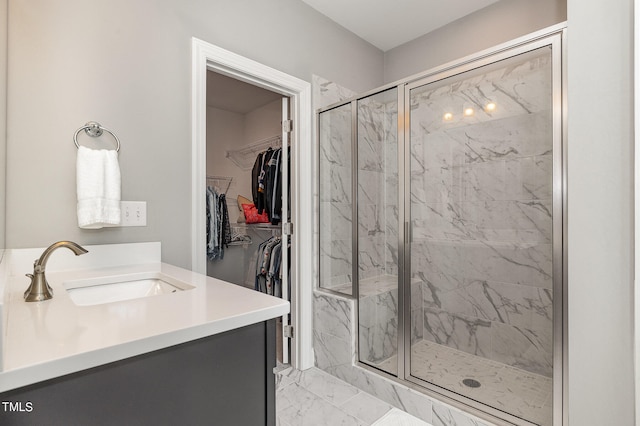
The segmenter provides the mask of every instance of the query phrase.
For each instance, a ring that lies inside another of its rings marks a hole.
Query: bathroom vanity
[[[2,345],[4,349],[0,379],[0,425],[39,424],[178,424],[275,425],[275,318],[290,312],[286,301],[160,262],[158,243],[87,246],[89,254],[76,258],[70,253],[58,253],[51,258],[46,275],[54,293],[53,300],[29,303],[23,301],[27,273],[37,252],[8,251],[3,264]],[[158,280],[177,288],[170,290],[155,288],[133,298],[128,294],[94,294],[90,287],[123,286]],[[73,291],[87,289],[88,297],[72,297]]]

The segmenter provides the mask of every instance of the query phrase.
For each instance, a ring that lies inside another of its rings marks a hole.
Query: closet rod
[[[233,153],[243,154],[256,153],[268,148],[277,143],[278,145],[281,141],[281,135],[275,135],[252,143],[240,149],[227,151],[227,157]]]

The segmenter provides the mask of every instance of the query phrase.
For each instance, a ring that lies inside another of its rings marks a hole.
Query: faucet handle
[[[33,280],[34,276],[33,274],[26,273],[28,274],[24,274],[31,279],[31,282],[29,286],[24,293],[24,294],[25,299],[31,290],[33,284]]]
[[[41,262],[40,264],[40,259],[35,259],[33,264],[34,272],[34,273],[38,273],[43,272]]]

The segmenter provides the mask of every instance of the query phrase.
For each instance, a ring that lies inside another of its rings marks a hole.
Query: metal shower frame
[[[551,47],[552,71],[553,186],[552,246],[553,270],[553,426],[568,425],[566,405],[567,401],[567,221],[567,144],[566,23],[562,23],[506,43],[386,85],[318,110],[316,122],[320,123],[320,114],[350,104],[351,108],[352,220],[352,296],[355,300],[356,325],[354,329],[357,354],[359,350],[359,333],[358,244],[358,151],[357,101],[397,87],[398,107],[398,210],[399,217],[398,230],[398,372],[397,377],[359,361],[358,366],[389,378],[472,414],[500,425],[534,425],[527,421],[410,375],[411,316],[410,281],[410,236],[411,230],[410,197],[405,196],[410,187],[410,174],[406,172],[410,162],[410,150],[407,146],[410,134],[409,94],[411,89],[544,47]],[[318,171],[320,168],[320,156],[318,152]],[[317,133],[318,141],[320,130],[318,125]],[[322,291],[333,292],[322,287]]]

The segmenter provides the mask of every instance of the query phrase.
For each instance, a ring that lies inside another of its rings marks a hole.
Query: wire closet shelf
[[[217,176],[207,175],[206,178],[207,182],[207,186],[211,186],[218,189],[218,192],[225,194],[227,193],[233,181],[233,177],[225,176]],[[221,189],[224,188],[224,191]]]
[[[279,134],[253,143],[239,150],[228,150],[226,153],[226,157],[242,170],[251,170],[254,164],[255,160],[257,154],[270,148],[274,148],[279,147],[282,143],[282,138]]]

